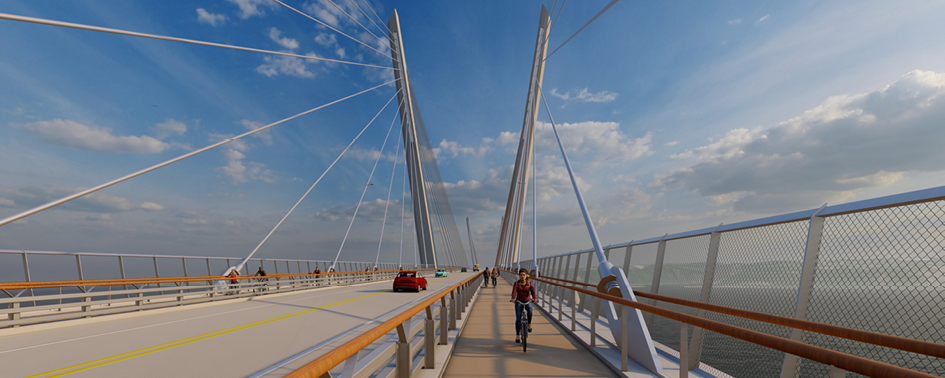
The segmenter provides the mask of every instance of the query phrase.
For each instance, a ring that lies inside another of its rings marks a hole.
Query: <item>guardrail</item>
[[[413,307],[301,367],[285,376],[289,378],[299,378],[303,377],[318,378],[331,377],[329,371],[344,362],[341,376],[347,378],[376,377],[374,378],[410,377],[422,368],[430,369],[443,368],[446,357],[452,347],[449,339],[455,340],[462,327],[461,322],[468,306],[473,302],[480,287],[481,274],[474,275],[434,295]],[[385,336],[389,338],[362,359],[358,359],[360,351]],[[413,323],[415,316],[421,312],[425,312],[423,322]],[[447,333],[454,332],[452,337]]]
[[[366,271],[307,273],[286,273],[263,276],[244,276],[230,277],[212,276],[58,281],[0,283],[0,290],[8,293],[12,290],[20,290],[50,288],[77,287],[80,292],[76,293],[0,298],[0,323],[1,328],[113,314],[247,297],[311,289],[326,286],[349,285],[373,281],[392,280],[400,270]],[[98,288],[126,287],[131,285],[135,289],[109,290],[94,291]],[[170,287],[161,284],[175,285]]]
[[[586,342],[594,348],[597,338],[608,339],[610,332],[597,333],[599,310],[602,301],[608,301],[624,307],[623,314],[631,308],[678,321],[682,324],[679,353],[681,363],[687,360],[689,342],[685,328],[689,325],[716,332],[755,344],[806,358],[832,366],[831,376],[842,375],[844,370],[874,377],[936,377],[930,374],[798,342],[727,324],[618,297],[579,287],[596,285],[564,279],[545,277],[532,279],[539,283],[536,288],[540,294],[538,304],[550,314],[557,309],[558,319],[564,325],[563,317],[568,306],[570,310],[570,330],[575,331],[578,325],[589,330],[591,336]],[[634,291],[635,295],[705,310],[804,330],[941,358],[945,358],[945,345],[938,344],[847,328],[777,316],[756,312]],[[591,312],[586,325],[578,320],[575,301],[577,293],[596,299],[590,306]],[[628,364],[625,350],[619,349],[616,345],[627,345],[627,327],[623,327],[622,342],[610,344],[612,348],[619,350],[621,357],[621,369],[627,371]],[[504,271],[503,275],[510,280],[517,279],[512,271]],[[680,369],[680,378],[688,375],[688,369]],[[557,281],[573,285],[569,286],[551,281]],[[556,299],[559,306],[553,306]],[[604,323],[602,328],[610,328]]]

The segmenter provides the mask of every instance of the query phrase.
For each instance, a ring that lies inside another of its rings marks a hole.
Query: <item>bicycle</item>
[[[527,353],[527,339],[530,325],[528,321],[527,314],[527,307],[535,300],[521,301],[516,300],[515,303],[522,305],[522,309],[520,318],[521,330],[521,341],[523,348],[523,353]]]

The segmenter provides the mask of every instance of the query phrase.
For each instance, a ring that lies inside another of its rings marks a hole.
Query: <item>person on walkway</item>
[[[238,281],[236,278],[238,275],[237,271],[234,269],[226,276],[232,279],[230,281],[231,285],[230,288],[231,290],[236,290],[236,294],[238,294]],[[234,294],[234,292],[232,291],[228,294]]]
[[[314,269],[313,273],[315,276],[316,286],[320,286],[320,284],[319,280],[321,271],[320,270],[318,266],[316,266],[315,271]]]
[[[497,283],[497,277],[499,274],[499,269],[497,268],[495,268],[491,271],[490,276],[492,282],[493,288],[495,288]]]
[[[486,267],[482,274],[483,274],[484,280],[484,287],[488,287],[489,282],[490,278],[490,272],[488,267]]]
[[[263,268],[264,267],[260,266],[257,271],[255,275],[257,277],[266,277],[267,275],[267,274]],[[261,278],[259,280],[260,281],[266,280]]]
[[[537,292],[535,288],[528,279],[528,271],[524,268],[520,268],[518,274],[520,279],[514,283],[510,302],[515,302],[515,311],[516,315],[515,320],[516,335],[515,342],[520,343],[521,325],[520,320],[523,310],[527,311],[528,332],[532,332],[531,321],[532,323],[532,309],[530,303],[520,303],[534,300],[537,296]]]

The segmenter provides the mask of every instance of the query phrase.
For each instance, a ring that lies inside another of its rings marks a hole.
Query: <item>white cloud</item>
[[[401,218],[400,214],[402,207],[399,200],[392,200],[388,201],[383,199],[378,198],[372,201],[363,201],[358,208],[357,220],[366,220],[374,222],[380,222],[384,220],[385,208],[388,208],[387,215],[387,224],[399,224]],[[329,208],[324,208],[314,214],[314,218],[331,221],[342,219],[349,221],[354,213],[355,205],[349,206],[335,205]],[[411,209],[409,207],[405,209],[405,220],[409,221],[412,217]]]
[[[728,21],[728,24],[731,25],[737,25],[741,23],[742,21],[742,19],[738,18],[740,19],[735,19]]]
[[[270,27],[268,37],[281,46],[286,49],[293,50],[298,48],[299,44],[297,40],[290,38],[281,36],[281,31],[274,27]]]
[[[591,93],[588,88],[584,88],[577,92],[579,93],[572,97],[570,91],[563,94],[557,92],[557,88],[554,88],[550,91],[551,95],[562,99],[566,101],[571,100],[578,100],[584,102],[589,102],[608,103],[614,101],[618,95],[616,92],[602,91],[595,93]]]
[[[239,8],[239,18],[246,19],[253,16],[260,16],[264,15],[264,11],[260,7],[260,6],[272,8],[278,7],[278,4],[270,0],[226,0],[240,7]]]
[[[316,43],[326,47],[338,46],[336,34],[319,33],[314,39]]]
[[[519,140],[519,132],[513,132],[505,131],[500,133],[499,137],[496,139],[496,143],[499,145],[518,144]]]
[[[150,136],[116,136],[112,134],[110,129],[95,126],[91,126],[70,120],[55,119],[50,121],[43,121],[22,125],[21,127],[39,137],[48,143],[85,150],[100,152],[120,153],[124,152],[141,153],[159,153],[172,146]]]
[[[208,24],[215,27],[224,23],[227,19],[226,15],[220,14],[214,14],[209,12],[202,8],[197,8],[196,10],[198,17],[198,22]]]
[[[654,154],[651,148],[652,134],[648,133],[639,138],[632,138],[623,133],[616,122],[602,122],[588,121],[576,123],[565,123],[557,125],[558,132],[566,149],[570,154],[583,155],[588,154],[594,157],[593,165],[615,164],[636,159]],[[550,123],[538,122],[535,139],[537,147],[545,151],[558,151],[558,146]]]
[[[175,135],[179,136],[184,134],[187,130],[187,126],[183,123],[172,119],[168,119],[168,120],[162,123],[157,124],[152,130],[154,132],[157,139],[163,139],[169,136]]]
[[[674,146],[678,144],[678,141],[670,141],[672,142],[665,143],[664,146],[668,146],[669,147]]]
[[[242,183],[251,180],[260,180],[269,183],[275,182],[275,172],[265,168],[265,164],[254,162],[244,162],[246,155],[243,153],[248,151],[253,147],[241,139],[229,143],[223,151],[224,159],[227,164],[217,168],[218,171],[231,178],[234,183]],[[211,140],[213,142],[231,137],[230,135],[214,134],[210,134]]]
[[[442,156],[446,156],[455,157],[461,154],[465,156],[481,157],[493,149],[487,143],[481,144],[478,148],[461,146],[458,142],[445,140],[443,138],[437,147],[433,148],[434,153],[438,159]],[[487,139],[492,140],[489,138],[485,138]]]
[[[710,199],[711,205],[732,204],[738,211],[786,210],[818,206],[825,202],[848,199],[856,189],[889,185],[901,179],[904,173],[942,171],[945,152],[940,143],[945,137],[945,74],[923,71],[911,71],[884,89],[866,93],[830,97],[818,106],[770,128],[733,129],[716,142],[689,150],[673,157],[696,160],[690,165],[655,177],[650,186],[666,189],[681,188],[693,190]]]
[[[755,25],[757,25],[769,18],[769,15],[765,15],[755,22]]]
[[[582,100],[585,102],[596,102],[605,103],[614,101],[619,94],[613,92],[603,91],[596,93],[590,93],[587,88],[583,88],[577,96],[577,98]]]
[[[288,56],[267,56],[263,58],[265,63],[257,67],[256,71],[265,75],[271,77],[281,74],[304,78],[314,78],[316,74],[308,70],[308,65],[314,64],[318,61]],[[314,53],[310,53],[306,56],[318,56]]]
[[[35,207],[82,191],[88,188],[80,187],[58,186],[49,185],[45,186],[30,186],[18,188],[6,187],[0,187],[0,206],[27,208]],[[95,192],[55,207],[59,209],[97,213],[114,213],[141,210],[153,211],[163,209],[163,206],[152,202],[145,202],[136,206],[130,199],[101,192]]]
[[[342,59],[346,57],[345,49],[343,48],[339,48],[335,51],[339,58],[343,58]]]
[[[149,211],[156,211],[163,210],[164,206],[161,205],[156,203],[150,202],[143,202],[139,207],[144,210]]]

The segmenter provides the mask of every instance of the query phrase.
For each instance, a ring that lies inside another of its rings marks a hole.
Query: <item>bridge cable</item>
[[[262,131],[277,125],[313,112],[370,91],[383,87],[396,81],[396,79],[385,83],[359,92],[303,112],[270,124],[224,140],[166,161],[85,190],[47,203],[4,219],[0,220],[0,226],[4,225],[70,201],[135,177],[173,163],[209,150]]]
[[[381,35],[382,33],[388,40],[392,40],[389,34],[389,31],[386,31],[375,23],[373,19],[359,6],[355,0],[349,0],[361,13],[365,15],[366,19],[372,23],[377,29],[381,31]]]
[[[605,13],[620,0],[612,0],[609,4],[605,6],[602,10],[583,26],[563,43],[544,59],[543,61],[549,58],[562,47],[587,27],[591,25],[594,21]]]
[[[365,185],[360,198],[357,204],[353,215],[338,251],[330,269],[333,269],[337,263],[353,224],[367,190],[371,183],[370,183],[379,161],[383,154],[384,149],[388,140],[397,116],[395,113],[395,116],[392,120],[390,127],[380,150],[371,172]]]
[[[536,277],[538,275],[537,258],[537,160],[534,156],[532,160],[533,180],[533,250],[532,269],[535,273]]]
[[[396,68],[362,63],[331,59],[308,55],[304,55],[245,47],[182,38],[136,32],[81,24],[57,21],[52,20],[0,13],[0,19],[33,23],[45,25],[56,26],[92,31],[146,38],[162,40],[208,46],[263,53],[268,54],[294,57],[298,58],[369,67],[396,70]]]
[[[362,0],[365,5],[370,9],[376,18],[383,24],[384,24],[384,20],[380,17],[379,16],[367,0]],[[390,38],[389,34],[389,30],[386,30],[384,34],[388,34],[389,39]],[[380,29],[384,30],[384,29],[379,27],[379,29]]]
[[[286,4],[279,0],[271,0],[314,21],[358,43],[364,46],[396,61],[398,60],[389,55],[381,51],[376,49],[356,38],[348,35],[341,31],[309,15]]]
[[[237,271],[241,271],[243,267],[281,225],[314,188],[320,181],[332,168],[348,150],[359,138],[386,108],[399,93],[399,91],[391,97],[391,98],[346,147],[326,169],[310,187],[289,210],[275,226],[262,240],[253,250],[236,268]],[[229,272],[224,273],[228,274]]]
[[[390,199],[394,182],[394,175],[396,171],[397,163],[397,159],[399,154],[399,150],[401,138],[398,138],[398,142],[395,149],[394,160],[390,182],[387,200],[385,206],[384,218],[383,218],[379,242],[376,259],[375,258],[374,268],[376,268],[379,260],[386,222],[388,211]],[[402,128],[401,133],[402,135]]]
[[[386,41],[376,35],[366,27],[359,22],[352,16],[349,14],[342,8],[331,0],[326,0],[337,8],[349,18],[378,40],[384,43],[390,43],[390,39],[389,36],[385,35],[388,40]]]
[[[550,108],[545,99],[541,86],[537,86],[542,95],[542,100],[545,105],[545,108],[551,122],[552,127],[569,175],[577,199],[584,218],[587,229],[595,250],[599,262],[603,263],[608,261],[603,252],[598,235],[592,221],[581,191],[577,184],[575,176],[557,130],[553,117],[550,112]]]

